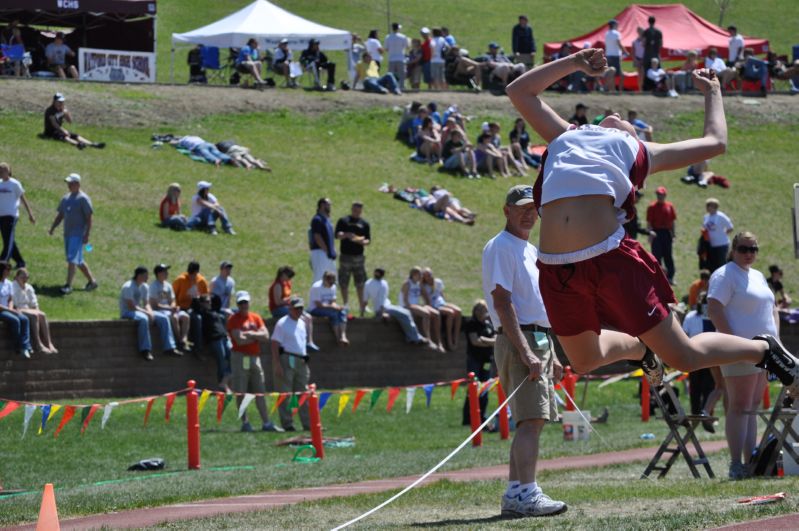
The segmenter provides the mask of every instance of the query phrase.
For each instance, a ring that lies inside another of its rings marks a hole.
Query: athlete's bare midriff
[[[618,229],[619,225],[612,197],[604,195],[587,195],[560,199],[550,202],[541,208],[540,233],[540,243],[539,247],[542,252],[552,254],[567,253],[584,249],[605,240]]]

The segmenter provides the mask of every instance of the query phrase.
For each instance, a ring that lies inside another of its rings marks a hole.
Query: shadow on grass
[[[33,286],[37,294],[44,295],[51,297],[64,297],[64,293],[60,292],[63,285],[48,285],[42,286],[34,284]]]
[[[467,519],[448,519],[429,522],[423,522],[412,524],[409,527],[420,528],[438,528],[446,526],[471,526],[477,524],[486,524],[508,520],[510,519],[499,514],[490,517],[474,519],[475,518]]]

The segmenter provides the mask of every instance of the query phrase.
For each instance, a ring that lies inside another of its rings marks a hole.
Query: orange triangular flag
[[[391,387],[388,391],[388,396],[387,409],[386,407],[387,412],[391,412],[395,402],[399,395],[402,390],[398,387]]]
[[[366,394],[368,394],[368,390],[360,389],[356,391],[352,408],[352,412],[356,411],[361,401]]]
[[[53,486],[51,483],[45,484],[39,516],[36,527],[36,531],[60,531],[60,526],[58,518]]]
[[[75,406],[65,406],[61,421],[54,434],[54,437],[58,437],[59,434],[64,427],[73,417],[76,409]]]
[[[150,398],[147,402],[144,418],[143,424],[146,428],[148,421],[154,402],[155,398]]]
[[[20,403],[12,401],[8,401],[0,412],[0,419],[1,419],[7,416],[15,410],[20,407]]]
[[[451,399],[454,399],[455,397],[456,392],[459,386],[460,386],[461,380],[457,380],[452,382],[451,383]]]
[[[166,423],[170,421],[170,413],[174,402],[176,397],[176,393],[170,393],[166,395],[165,419]]]

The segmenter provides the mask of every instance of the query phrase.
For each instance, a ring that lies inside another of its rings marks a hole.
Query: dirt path
[[[353,91],[338,91],[334,93],[319,93],[302,90],[278,89],[257,90],[218,86],[160,85],[127,85],[27,80],[1,79],[0,85],[1,110],[41,113],[50,102],[54,93],[60,91],[68,98],[67,103],[77,124],[107,125],[127,127],[144,127],[178,123],[212,114],[288,110],[311,115],[370,107],[404,105],[414,100],[422,102],[437,101],[441,107],[456,103],[465,114],[509,115],[513,112],[507,97],[456,91],[439,93],[424,92],[399,96],[384,96]],[[650,95],[553,94],[545,98],[562,116],[570,116],[576,103],[582,102],[589,106],[590,117],[609,107],[622,113],[631,108],[638,109],[643,118],[656,125],[679,113],[702,110],[702,99],[697,95],[684,96],[677,99],[657,98]],[[799,98],[788,95],[774,95],[767,98],[746,98],[731,96],[725,99],[728,114],[749,123],[794,122],[799,116]]]
[[[60,524],[62,530],[108,527],[113,528],[129,528],[150,526],[165,522],[216,516],[224,514],[256,511],[315,500],[372,493],[403,488],[419,476],[403,477],[325,486],[191,502],[160,507],[141,509],[62,520]],[[637,461],[649,461],[655,449],[650,447],[614,452],[565,457],[539,461],[538,471],[570,470],[630,463]],[[465,481],[503,479],[507,474],[507,464],[488,467],[467,469],[433,474],[425,483],[429,483],[445,479],[452,481]],[[713,441],[704,443],[703,448],[709,454],[726,448],[726,441]],[[8,528],[15,531],[31,531],[35,529],[35,524]]]

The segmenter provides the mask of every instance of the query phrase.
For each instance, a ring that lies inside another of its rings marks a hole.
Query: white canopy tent
[[[174,65],[174,55],[176,45],[200,44],[222,48],[243,47],[250,38],[255,38],[263,51],[275,48],[281,39],[288,39],[290,49],[297,50],[305,49],[312,38],[320,40],[320,50],[349,50],[351,46],[351,32],[328,27],[305,19],[287,11],[265,0],[255,0],[252,4],[224,18],[203,27],[181,34],[172,33],[172,65]]]

